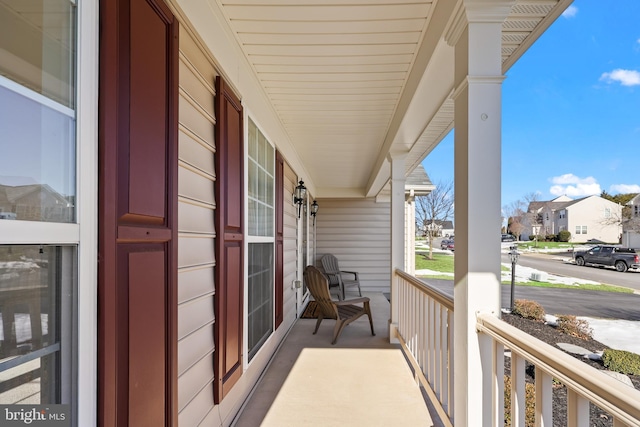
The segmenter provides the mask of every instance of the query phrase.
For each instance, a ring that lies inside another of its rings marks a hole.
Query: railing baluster
[[[536,369],[535,376],[535,427],[551,427],[552,423],[553,407],[552,408],[553,388],[553,381],[552,377],[544,372],[540,369]]]
[[[589,425],[589,401],[579,395],[574,390],[567,388],[567,427],[580,427]]]
[[[494,427],[504,427],[504,373],[505,369],[504,354],[504,346],[495,340],[493,342],[493,384],[492,388],[493,392],[493,417]]]
[[[524,427],[526,402],[525,387],[525,360],[512,351],[511,354],[511,414],[512,426]]]
[[[442,349],[441,345],[442,327],[442,314],[443,309],[441,305],[436,305],[434,312],[435,318],[435,322],[434,329],[435,333],[434,340],[434,347],[435,349],[434,354],[435,358],[434,363],[435,370],[432,384],[435,392],[439,399],[441,399],[442,381]]]

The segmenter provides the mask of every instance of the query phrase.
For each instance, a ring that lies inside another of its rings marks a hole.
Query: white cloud
[[[576,7],[577,6],[571,5],[570,6],[566,8],[564,12],[563,11],[562,16],[566,18],[570,18],[575,17],[578,12],[578,8]]]
[[[600,80],[610,83],[618,82],[624,86],[633,86],[640,85],[640,72],[633,70],[616,69],[610,72],[606,72],[601,75]]]
[[[549,192],[556,196],[566,195],[570,197],[583,197],[601,193],[601,188],[596,179],[592,177],[581,178],[573,174],[566,174],[559,176],[550,178],[550,183],[555,184],[550,187]]]
[[[610,193],[613,194],[622,193],[620,194],[633,193],[640,193],[640,185],[636,184],[615,184],[610,186]]]

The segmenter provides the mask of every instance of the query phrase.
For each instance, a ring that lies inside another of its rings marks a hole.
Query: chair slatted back
[[[307,266],[304,271],[304,278],[308,288],[315,301],[316,301],[325,318],[337,319],[338,315],[335,304],[333,304],[329,291],[329,284],[324,274],[315,267],[311,266]]]
[[[330,254],[325,254],[321,260],[323,268],[327,274],[336,274],[340,272],[338,261],[334,255]]]

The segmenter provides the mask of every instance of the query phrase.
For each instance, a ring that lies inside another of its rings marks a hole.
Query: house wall
[[[178,184],[179,188],[178,215],[179,232],[178,247],[178,399],[179,421],[181,425],[197,425],[213,407],[214,349],[214,309],[215,285],[213,280],[215,263],[214,250],[214,214],[216,203],[214,199],[214,183],[215,179],[214,160],[215,151],[214,130],[215,123],[214,106],[216,72],[213,64],[182,25],[180,34],[179,95],[179,169]]]
[[[377,202],[373,199],[344,200],[340,199],[322,199],[317,201],[321,207],[317,220],[317,248],[316,265],[320,265],[320,258],[326,253],[332,253],[337,257],[342,270],[359,272],[361,287],[363,291],[384,292],[390,292],[390,207],[388,202]]]
[[[230,425],[280,343],[296,319],[296,292],[292,285],[297,276],[297,222],[296,211],[289,197],[297,181],[297,175],[285,161],[284,174],[284,280],[283,299],[284,319],[282,323],[251,361],[245,356],[243,376],[219,405],[215,405],[213,400],[214,364],[214,310],[215,287],[213,271],[215,267],[214,244],[216,233],[214,226],[214,214],[216,207],[214,196],[214,184],[216,177],[214,166],[215,147],[214,130],[216,122],[214,108],[216,66],[212,56],[191,31],[187,23],[182,23],[180,37],[180,54],[179,77],[180,85],[179,116],[179,190],[178,211],[179,233],[178,268],[178,423],[185,426],[204,425],[211,426]],[[258,123],[258,117],[250,116]]]
[[[294,282],[297,278],[297,210],[291,201],[291,196],[297,183],[297,175],[285,161],[284,170],[283,210],[284,214],[284,268],[283,283],[284,323],[295,321],[297,310],[296,290],[294,286]]]
[[[622,231],[619,223],[622,213],[621,206],[598,196],[593,196],[567,207],[568,230],[571,232],[571,242],[585,242],[591,239],[597,239],[604,242],[611,243],[618,243]],[[576,226],[583,226],[587,225],[587,234],[576,234]],[[605,218],[605,208],[611,208],[611,218]]]

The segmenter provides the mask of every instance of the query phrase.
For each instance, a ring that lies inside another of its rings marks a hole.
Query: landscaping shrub
[[[605,367],[609,370],[625,374],[636,375],[640,375],[640,355],[630,352],[622,350],[606,349],[603,353],[602,359]]]
[[[540,304],[535,301],[518,299],[514,301],[514,307],[512,313],[528,319],[531,319],[539,321],[544,321],[545,313],[544,308]]]
[[[583,319],[577,319],[576,316],[570,315],[561,315],[557,317],[557,328],[563,332],[569,335],[582,339],[591,339],[593,336],[593,330],[589,326],[588,322]]]
[[[525,383],[525,427],[533,427],[535,424],[535,385],[531,383]],[[512,426],[511,419],[511,377],[504,375],[504,418],[505,422],[503,426],[508,427]]]
[[[552,242],[553,241],[557,241],[557,235],[553,234],[549,234],[545,236],[545,240],[548,241]]]
[[[569,241],[571,237],[571,233],[567,230],[563,230],[558,233],[558,241],[561,242],[567,242]]]

